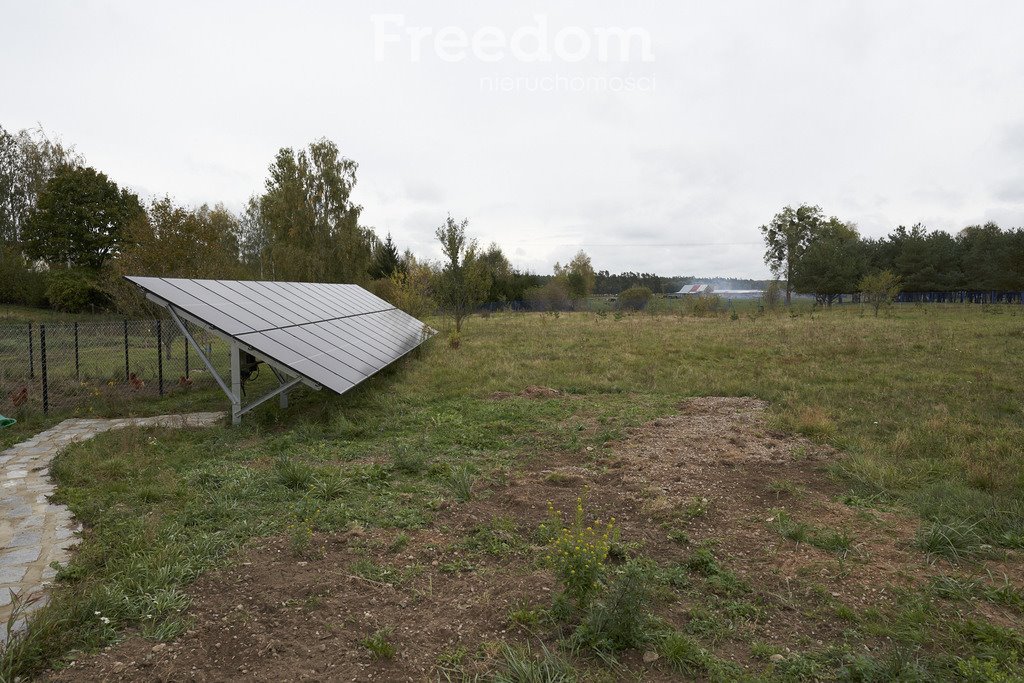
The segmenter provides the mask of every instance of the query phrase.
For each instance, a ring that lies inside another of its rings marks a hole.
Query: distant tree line
[[[468,219],[440,218],[436,234],[445,257],[440,263],[422,261],[361,221],[362,207],[351,201],[359,167],[330,140],[320,139],[301,149],[281,148],[269,165],[262,191],[250,198],[239,214],[219,205],[185,206],[166,196],[142,199],[90,165],[71,147],[50,139],[41,129],[10,132],[0,126],[0,303],[46,306],[63,311],[115,310],[125,314],[142,314],[149,306],[121,276],[127,274],[178,277],[344,282],[361,284],[417,316],[440,308],[454,315],[457,329],[466,313],[487,302],[546,310],[571,310],[592,294],[613,295],[638,287],[662,294],[675,291],[696,278],[645,273],[596,271],[588,254],[581,250],[566,264],[554,263],[552,276],[517,270],[496,243],[483,249],[468,233]],[[766,262],[785,283],[787,301],[792,291],[812,293],[828,304],[841,294],[855,291],[864,275],[890,271],[905,291],[1024,290],[1024,230],[1002,230],[992,223],[964,228],[956,236],[901,226],[881,240],[862,239],[854,225],[825,215],[819,207],[786,207],[761,229],[767,244]],[[761,288],[763,281],[731,281],[732,286]]]
[[[822,303],[830,304],[843,294],[860,292],[865,277],[881,273],[890,273],[901,292],[991,291],[1024,291],[1024,229],[1002,229],[994,223],[964,227],[955,236],[943,231],[928,231],[921,223],[911,227],[899,226],[883,239],[862,238],[855,224],[825,215],[821,207],[804,204],[796,208],[787,206],[760,228],[766,243],[765,262],[785,284],[787,304],[793,291],[813,295]]]
[[[601,270],[596,274],[595,283],[595,293],[601,295],[616,295],[632,287],[644,287],[654,293],[668,293],[668,291],[678,291],[678,287],[674,290],[670,289],[673,283],[672,279],[663,277],[653,273],[644,273],[626,272],[618,274],[613,274],[606,270]]]

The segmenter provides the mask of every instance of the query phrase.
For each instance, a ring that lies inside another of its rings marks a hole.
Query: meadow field
[[[648,313],[502,313],[468,319],[457,351],[440,334],[427,346],[343,397],[299,391],[286,411],[264,406],[237,428],[121,431],[72,447],[53,462],[58,494],[87,528],[74,560],[61,570],[51,601],[1,655],[0,678],[41,675],[46,680],[198,678],[553,681],[628,680],[1018,680],[1024,676],[1024,393],[1024,306],[906,306],[877,317],[859,306],[762,314],[753,305],[702,316],[674,307]],[[139,413],[205,409],[224,402],[210,390],[129,406]],[[47,423],[38,416],[0,435],[8,443]]]

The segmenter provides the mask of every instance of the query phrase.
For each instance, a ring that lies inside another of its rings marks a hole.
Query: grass
[[[776,529],[781,536],[796,543],[807,543],[822,550],[840,555],[845,555],[853,549],[853,539],[849,532],[843,529],[832,529],[820,527],[798,520],[784,510],[779,510],[774,512],[774,524]]]
[[[540,653],[536,653],[530,648],[515,648],[507,646],[502,649],[503,667],[493,678],[494,683],[575,683],[581,679],[580,674],[570,662],[561,655],[542,645]]]
[[[977,554],[980,550],[982,545],[982,539],[973,524],[966,522],[945,523],[941,522],[926,522],[919,528],[915,541],[915,546],[924,551],[931,557],[942,557],[956,561],[962,560]]]
[[[190,431],[125,430],[73,447],[52,463],[59,497],[89,529],[47,607],[38,614],[27,637],[16,640],[0,657],[0,679],[30,676],[76,650],[95,651],[132,627],[155,639],[172,637],[187,627],[182,592],[201,573],[232,560],[234,550],[253,537],[281,533],[298,519],[319,534],[360,526],[394,529],[397,535],[432,523],[442,501],[485,500],[490,482],[544,453],[601,449],[648,419],[673,413],[682,397],[701,395],[757,396],[770,402],[771,427],[831,444],[849,455],[835,472],[853,500],[911,510],[922,519],[916,543],[922,555],[955,560],[976,558],[983,547],[1024,548],[1024,430],[1020,359],[1024,353],[1024,309],[1010,306],[997,316],[978,306],[897,307],[890,317],[865,316],[855,307],[778,316],[678,315],[500,314],[468,321],[459,351],[438,343],[341,397],[297,391],[287,412],[270,405],[257,409],[241,427]],[[849,671],[888,672],[924,667],[947,678],[972,675],[995,662],[998,672],[1011,671],[1011,659],[1024,653],[1010,634],[943,614],[933,601],[947,598],[923,593],[907,595],[896,606],[855,611],[846,622],[859,636],[886,639],[893,647],[883,653],[844,655],[827,643],[775,666],[783,681]],[[685,608],[692,617],[678,635],[652,644],[679,674],[726,680],[733,664],[713,649],[739,635],[729,606],[752,589],[722,568],[727,561],[704,547],[677,546],[693,581],[679,580],[673,590],[699,601]],[[528,562],[523,540],[507,520],[483,520],[466,540],[473,554]],[[556,653],[520,653],[502,659],[510,680],[573,680]],[[822,530],[790,517],[778,527],[783,536],[842,555],[854,542],[844,530]],[[131,406],[138,414],[224,405],[214,392],[196,392]],[[553,387],[569,398],[490,400],[493,392],[517,392],[529,385]],[[53,422],[31,417],[0,435],[1,446]],[[897,657],[938,643],[947,650],[941,655]],[[800,493],[782,481],[771,489],[771,499]],[[702,516],[708,504],[695,500],[687,516]],[[997,602],[998,586],[971,598]],[[1001,599],[1012,604],[1020,595],[1012,585]],[[361,567],[379,578],[384,567]]]
[[[460,465],[458,466],[452,466],[449,470],[446,483],[451,491],[458,500],[464,502],[468,501],[472,498],[474,477],[473,474],[468,467]]]
[[[390,659],[394,657],[397,651],[396,647],[389,639],[392,633],[391,629],[379,629],[359,642],[368,650],[375,659]]]

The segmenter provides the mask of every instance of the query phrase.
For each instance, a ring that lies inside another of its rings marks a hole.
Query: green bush
[[[562,281],[555,279],[540,287],[533,287],[524,291],[524,299],[530,310],[537,311],[567,311],[573,309],[573,302],[568,290]]]
[[[762,294],[761,299],[761,305],[765,311],[775,312],[781,307],[783,300],[783,289],[781,283],[778,279],[773,279],[768,285]]]
[[[615,572],[604,595],[587,609],[583,620],[570,639],[575,648],[589,647],[599,652],[613,653],[643,645],[652,639],[655,621],[649,610],[652,597],[651,566],[641,561],[632,560]]]
[[[709,295],[695,295],[684,298],[684,308],[688,314],[698,317],[703,317],[711,315],[715,315],[725,310],[725,303],[719,295],[711,294]]]
[[[103,290],[94,276],[86,271],[78,270],[51,271],[47,276],[46,298],[51,308],[58,311],[73,313],[77,313],[107,308],[109,301],[109,297]]]
[[[599,587],[611,545],[616,539],[616,530],[614,517],[606,522],[596,519],[589,523],[584,512],[582,497],[577,499],[575,514],[566,524],[563,514],[549,503],[548,520],[543,526],[542,533],[551,535],[546,559],[567,593],[580,607],[587,605],[593,592]]]
[[[46,286],[44,274],[33,269],[30,264],[14,246],[0,246],[0,303],[40,307],[47,305],[45,292]]]
[[[650,289],[642,286],[638,286],[627,289],[618,295],[617,305],[619,309],[638,311],[646,308],[652,297],[652,293]]]

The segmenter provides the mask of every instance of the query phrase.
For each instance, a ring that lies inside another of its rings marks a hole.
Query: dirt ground
[[[721,565],[754,587],[761,610],[714,647],[717,655],[753,667],[749,643],[756,640],[794,649],[841,638],[844,623],[813,607],[826,603],[858,609],[890,600],[888,587],[919,583],[930,569],[923,555],[909,547],[917,522],[897,514],[845,504],[825,468],[839,455],[804,439],[772,432],[765,424],[763,402],[749,398],[698,398],[682,402],[678,414],[650,422],[605,447],[539,457],[501,483],[480,484],[469,503],[448,503],[429,528],[407,532],[407,541],[395,530],[355,530],[313,538],[323,557],[298,559],[285,538],[267,539],[249,548],[234,566],[202,577],[192,588],[191,629],[172,644],[155,644],[135,636],[44,679],[54,681],[117,680],[437,680],[443,668],[461,659],[469,672],[485,671],[500,660],[500,643],[555,642],[548,628],[532,633],[508,619],[512,607],[549,607],[555,586],[551,573],[540,566],[534,531],[546,517],[548,502],[568,511],[585,488],[590,514],[616,517],[623,542],[661,563],[683,562],[699,547],[711,548]],[[817,527],[849,530],[853,546],[844,556],[781,537],[775,522],[780,509]],[[467,547],[466,538],[496,518],[511,520],[514,526],[508,554],[489,554]],[[640,651],[621,657],[622,665],[644,680],[677,680],[660,661],[644,662]],[[693,601],[685,598],[659,607],[657,613],[681,629],[695,617]],[[361,641],[379,629],[391,629],[388,639],[398,651],[392,659],[375,659]],[[352,567],[368,560],[390,572],[373,580]],[[532,388],[521,396],[550,399],[554,396]],[[683,530],[689,539],[670,538],[672,530]]]

